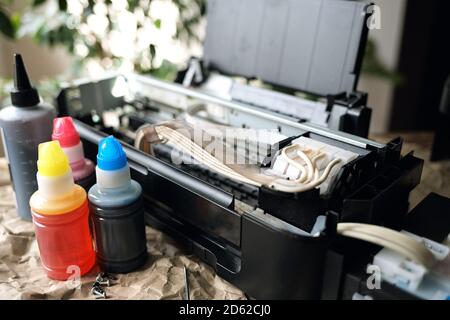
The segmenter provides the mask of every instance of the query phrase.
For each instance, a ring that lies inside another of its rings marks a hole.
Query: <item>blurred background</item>
[[[205,13],[206,0],[34,0],[0,0],[0,106],[7,105],[12,81],[12,60],[14,51],[23,55],[31,78],[45,100],[52,101],[58,91],[58,83],[86,76],[101,76],[110,71],[132,71],[153,75],[162,79],[173,80],[177,71],[185,67],[189,57],[202,55],[202,41],[206,24]],[[386,142],[400,134],[405,140],[405,151],[415,150],[416,155],[427,160],[433,158],[432,153],[435,129],[440,126],[444,132],[439,140],[440,153],[450,158],[450,144],[448,138],[450,131],[450,116],[438,112],[445,80],[450,74],[450,29],[447,16],[449,11],[449,0],[374,0],[379,7],[380,27],[370,31],[358,90],[369,92],[369,105],[373,111],[369,138]],[[433,191],[450,196],[450,161],[432,162],[427,161],[424,169],[422,183],[415,191],[413,203],[417,203],[428,192]]]
[[[176,70],[184,66],[190,56],[201,56],[204,28],[205,0],[138,0],[134,1],[118,0],[101,1],[81,0],[0,0],[0,105],[7,103],[12,74],[12,56],[14,52],[22,53],[33,81],[39,88],[42,95],[52,96],[57,90],[57,82],[87,76],[98,76],[112,70],[148,73],[166,79],[174,78]],[[449,28],[446,22],[448,1],[442,0],[416,1],[412,0],[376,0],[376,4],[381,8],[381,29],[371,29],[359,89],[369,93],[369,106],[373,108],[371,134],[382,134],[394,131],[428,131],[434,128],[443,85],[450,72],[449,61]]]

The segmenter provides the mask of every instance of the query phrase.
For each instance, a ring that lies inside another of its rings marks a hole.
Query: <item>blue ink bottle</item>
[[[147,254],[144,213],[142,197],[142,189],[139,183],[131,179],[126,155],[120,143],[112,135],[99,141],[96,171],[96,184],[92,186],[88,193],[89,202],[97,262],[103,271],[113,273],[127,273],[136,269],[143,265],[147,258]]]

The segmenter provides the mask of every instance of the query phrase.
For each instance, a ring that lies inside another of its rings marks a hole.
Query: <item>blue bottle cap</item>
[[[99,147],[97,157],[97,165],[99,169],[110,171],[117,170],[121,169],[127,165],[127,160],[126,155],[120,143],[112,136],[109,136],[99,141]]]

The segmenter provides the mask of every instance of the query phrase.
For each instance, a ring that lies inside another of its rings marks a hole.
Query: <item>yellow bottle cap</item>
[[[38,162],[37,160],[38,171],[41,176],[45,176],[54,177],[65,175],[70,169],[69,162],[67,157],[61,148],[58,141],[50,141],[43,143],[39,144],[38,149]]]

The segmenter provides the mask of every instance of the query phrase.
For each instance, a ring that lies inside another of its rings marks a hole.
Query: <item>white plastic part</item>
[[[72,192],[74,187],[74,182],[71,170],[69,170],[65,175],[56,177],[43,176],[38,173],[37,174],[38,189],[40,194],[45,198],[50,199],[55,199],[63,197]]]
[[[130,170],[128,164],[126,166],[120,169],[116,170],[102,170],[96,166],[96,170],[97,184],[100,191],[104,189],[120,188],[125,187],[129,185],[131,181]]]
[[[450,246],[450,234],[449,234],[444,242],[445,245]]]
[[[285,174],[289,179],[294,180],[298,179],[299,178],[301,173],[300,169],[297,168],[293,166],[288,165],[286,171],[285,169]],[[279,159],[282,160],[284,161],[284,159]],[[287,162],[286,163],[287,165]]]
[[[406,235],[424,244],[427,249],[433,254],[438,263],[429,270],[409,260],[392,250],[385,248],[374,256],[373,265],[380,267],[381,275],[383,280],[421,296],[429,298],[436,299],[449,296],[448,285],[448,276],[442,272],[441,263],[448,261],[450,251],[449,247],[426,238],[421,237],[406,231],[401,231]],[[437,279],[443,276],[446,278],[446,281],[440,281],[440,285],[444,288],[432,288],[436,285],[430,279]],[[423,290],[418,289],[425,281],[427,284]],[[434,274],[430,278],[428,274]]]
[[[361,295],[360,293],[356,292],[352,295],[352,300],[374,300],[372,299],[374,298],[369,295]]]
[[[64,152],[67,156],[70,164],[72,165],[78,163],[84,163],[85,160],[83,148],[81,141],[78,144],[72,147],[68,147],[62,148]]]
[[[358,157],[356,153],[305,137],[301,137],[295,140],[291,143],[298,145],[301,150],[310,152],[315,155],[319,152],[324,155],[316,160],[316,166],[319,170],[319,174],[321,175],[328,164],[335,159],[339,159],[341,160],[338,164],[334,166],[327,178],[320,186],[320,190],[321,194],[326,194],[329,190],[329,188],[342,166],[350,162]],[[281,156],[277,156],[271,169],[269,172],[284,178],[288,178],[291,180],[297,180],[300,176],[300,170],[292,165],[288,164],[286,160]],[[306,163],[299,157],[291,152],[287,155],[302,165],[306,165]]]
[[[286,160],[280,157],[277,157],[275,162],[272,168],[272,172],[276,174],[281,176],[285,176],[286,172],[287,169],[289,165]]]
[[[373,264],[380,268],[383,280],[384,280],[403,288],[407,288],[411,290],[416,290],[421,282],[427,270],[422,266],[411,261],[394,251],[386,248],[384,248],[374,257]]]
[[[414,239],[419,242],[422,242],[429,251],[433,254],[436,259],[440,261],[444,260],[448,256],[450,252],[450,248],[445,244],[438,243],[429,239],[425,238],[424,238],[404,230],[400,232]]]

